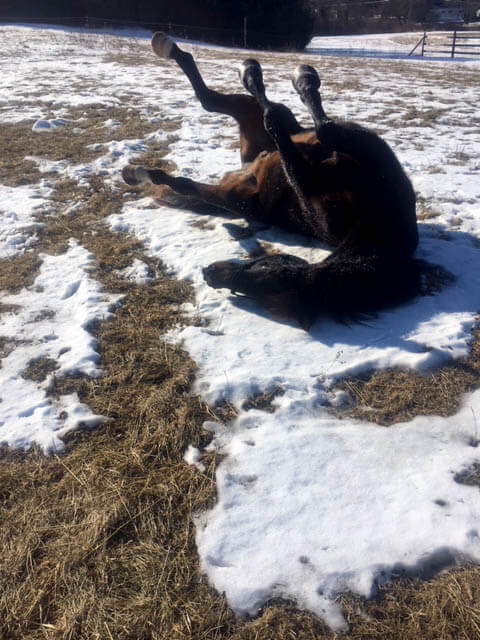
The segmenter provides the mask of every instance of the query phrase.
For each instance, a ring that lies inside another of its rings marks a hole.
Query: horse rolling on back
[[[255,259],[216,262],[204,268],[204,278],[210,286],[249,296],[268,309],[296,318],[307,329],[319,314],[329,314],[339,319],[370,313],[408,301],[419,294],[424,263],[412,258],[418,242],[414,192],[410,181],[390,147],[375,133],[357,124],[334,121],[325,115],[319,91],[320,81],[315,69],[306,65],[297,66],[292,84],[311,115],[314,127],[303,129],[289,108],[267,99],[260,64],[249,58],[240,67],[240,78],[248,94],[223,94],[210,90],[205,84],[191,55],[181,50],[171,38],[157,32],[151,45],[158,56],[174,60],[188,78],[202,106],[207,110],[232,116],[239,125],[242,169],[227,174],[215,185],[172,176],[161,170],[129,165],[123,169],[124,180],[131,185],[150,183],[161,186],[158,193],[165,198],[174,191],[176,202],[185,205],[200,201],[211,206],[211,215],[226,211],[320,240],[332,246],[334,250],[325,260],[312,264],[288,254],[266,255]]]

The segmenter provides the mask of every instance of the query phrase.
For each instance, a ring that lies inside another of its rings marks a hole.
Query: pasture
[[[152,56],[147,36],[125,37],[50,29],[2,28],[0,200],[1,379],[0,428],[0,636],[6,638],[265,639],[284,638],[480,638],[479,589],[478,474],[479,345],[476,320],[480,302],[480,228],[478,63],[350,56],[346,43],[319,57],[319,46],[300,56],[259,53],[269,97],[287,103],[305,124],[309,120],[289,82],[294,66],[302,61],[319,69],[326,113],[371,126],[391,144],[417,191],[421,257],[445,268],[453,278],[426,283],[424,297],[359,324],[342,325],[320,318],[308,333],[204,285],[200,268],[213,261],[282,250],[310,260],[326,254],[326,247],[273,229],[251,228],[242,220],[155,208],[148,191],[121,182],[121,168],[129,161],[212,182],[239,164],[236,128],[225,116],[203,113],[176,67]],[[240,90],[234,67],[246,53],[200,46],[191,48],[208,83],[222,91]],[[402,35],[391,41],[408,51],[417,34]]]

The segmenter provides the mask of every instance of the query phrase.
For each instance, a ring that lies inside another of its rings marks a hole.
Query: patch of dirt
[[[18,343],[18,341],[0,336],[0,360],[7,357],[15,348]],[[0,361],[0,367],[3,365]]]
[[[213,419],[218,422],[226,425],[231,422],[237,417],[239,412],[237,408],[232,404],[225,400],[217,402],[213,408],[209,408],[210,420]]]
[[[27,288],[32,285],[41,263],[41,260],[37,252],[27,251],[25,253],[4,259],[0,259],[0,291],[7,291],[11,293],[17,293],[23,288]]]
[[[460,471],[454,475],[454,479],[456,482],[470,486],[475,486],[480,487],[480,462],[478,462],[473,464],[469,467]],[[478,446],[479,442],[478,439],[474,444]]]

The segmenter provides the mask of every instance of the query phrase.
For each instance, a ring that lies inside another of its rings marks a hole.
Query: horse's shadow
[[[467,232],[451,230],[440,224],[418,224],[420,239],[415,257],[439,268],[432,268],[433,281],[424,283],[424,293],[408,303],[382,311],[374,315],[336,320],[329,316],[318,316],[308,333],[312,339],[332,347],[339,344],[383,349],[398,348],[412,354],[426,353],[425,360],[429,367],[439,364],[465,345],[480,309],[480,242],[477,237]],[[238,242],[249,253],[254,245],[261,246],[264,240],[276,242],[288,253],[290,247],[302,245],[308,248],[326,249],[325,245],[308,238],[284,232],[280,230],[252,225],[250,234],[243,228],[243,237],[238,237]],[[233,305],[262,317],[298,328],[298,322],[294,319],[275,316],[251,299],[243,296],[233,296],[229,299]],[[234,224],[229,222],[224,225],[234,238]]]

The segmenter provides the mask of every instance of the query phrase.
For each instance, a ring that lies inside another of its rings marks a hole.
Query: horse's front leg
[[[291,214],[298,219],[299,231],[303,232],[307,229],[316,227],[316,213],[310,202],[306,192],[306,185],[311,179],[312,168],[292,141],[288,127],[286,127],[283,112],[283,105],[272,103],[266,96],[261,66],[255,59],[248,59],[242,64],[241,78],[245,88],[254,96],[263,111],[264,125],[265,129],[274,142],[279,153],[285,177],[295,193],[298,203],[298,211]]]

